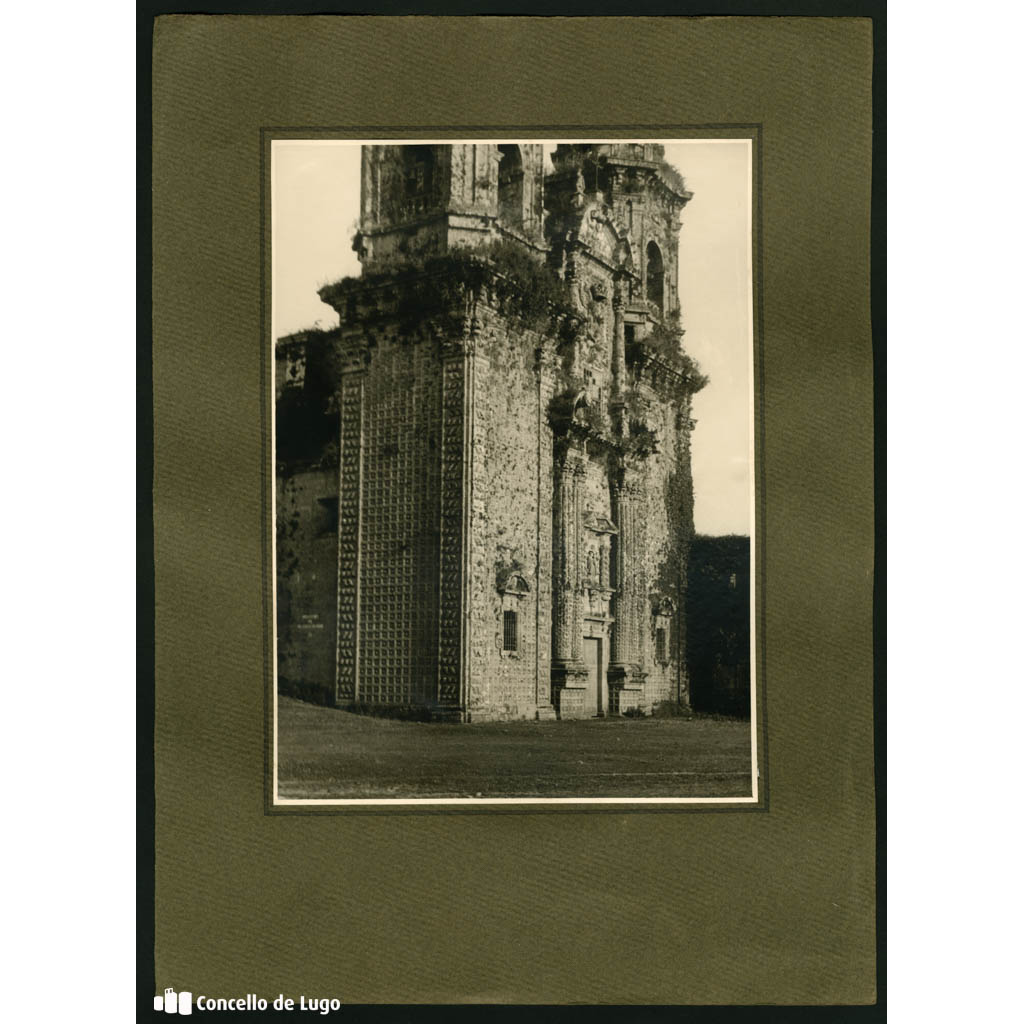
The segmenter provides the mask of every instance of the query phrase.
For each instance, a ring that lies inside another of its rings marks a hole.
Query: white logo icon
[[[192,993],[187,991],[178,993],[171,987],[165,989],[163,995],[154,996],[154,1010],[169,1013],[179,1013],[183,1015],[192,1015]]]

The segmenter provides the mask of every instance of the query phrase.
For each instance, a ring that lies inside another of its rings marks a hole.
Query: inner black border
[[[354,815],[467,814],[623,814],[768,812],[769,808],[769,775],[766,672],[767,656],[766,617],[766,523],[763,210],[763,124],[726,122],[692,124],[569,125],[551,124],[515,125],[444,125],[264,126],[259,131],[260,205],[260,322],[261,328],[260,409],[263,456],[260,469],[262,542],[261,593],[263,602],[264,716],[264,815]],[[317,140],[338,132],[340,142],[370,139],[503,137],[540,138],[536,133],[557,133],[549,137],[562,139],[623,136],[656,138],[666,141],[685,141],[704,137],[677,133],[736,131],[735,139],[752,141],[751,245],[752,305],[755,382],[755,611],[757,651],[754,702],[756,710],[757,759],[752,769],[760,771],[757,802],[741,804],[713,803],[657,804],[622,802],[602,804],[553,802],[549,803],[371,804],[338,804],[325,801],[315,804],[290,805],[274,804],[273,750],[274,732],[273,599],[275,583],[272,570],[273,521],[272,517],[273,467],[270,415],[270,364],[274,347],[268,308],[270,193],[270,155],[272,142],[284,138]]]

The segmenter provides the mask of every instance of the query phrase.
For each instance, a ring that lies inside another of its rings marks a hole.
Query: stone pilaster
[[[478,373],[487,381],[488,357],[488,342],[493,339],[493,331],[484,339],[481,321],[475,316],[464,321],[462,340],[464,392],[463,407],[464,430],[463,434],[464,468],[463,494],[462,621],[462,651],[460,679],[460,705],[464,713],[482,697],[489,700],[487,685],[474,664],[473,652],[475,624],[484,633],[484,623],[476,622],[473,612],[474,540],[476,533],[474,519],[487,513],[487,480],[485,458],[478,458],[477,413],[476,396]],[[476,695],[472,693],[474,674],[482,692]]]
[[[344,355],[339,392],[339,486],[337,602],[336,665],[335,699],[340,705],[358,701],[359,689],[360,549],[362,498],[363,397],[367,353],[364,347],[357,346]]]
[[[555,718],[551,681],[553,605],[552,601],[556,585],[553,574],[553,534],[554,496],[551,485],[554,477],[554,455],[551,432],[547,424],[546,413],[554,393],[554,375],[557,358],[553,350],[539,346],[535,354],[535,365],[537,389],[536,430],[537,458],[536,498],[537,508],[537,544],[535,570],[535,660],[537,717],[541,719]]]
[[[464,460],[466,448],[466,375],[468,354],[462,339],[442,341],[440,479],[440,538],[437,702],[442,712],[458,713],[464,702],[463,674],[466,661],[464,652],[465,546],[465,494],[466,478]]]
[[[565,441],[561,459],[556,457],[555,488],[555,586],[553,596],[553,629],[552,686],[561,697],[561,690],[580,688],[585,685],[587,670],[582,658],[582,576],[581,565],[582,523],[581,494],[585,465],[584,453],[571,441]]]

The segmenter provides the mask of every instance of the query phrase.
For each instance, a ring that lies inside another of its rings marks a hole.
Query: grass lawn
[[[750,797],[750,722],[694,718],[596,719],[578,721],[457,724],[403,722],[369,717],[280,697],[278,708],[279,797],[286,798],[583,796]]]

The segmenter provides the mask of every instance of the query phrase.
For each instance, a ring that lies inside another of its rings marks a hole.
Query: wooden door
[[[588,670],[587,685],[584,706],[584,716],[596,716],[604,713],[602,649],[601,639],[585,637],[583,642],[584,652],[584,661]]]

